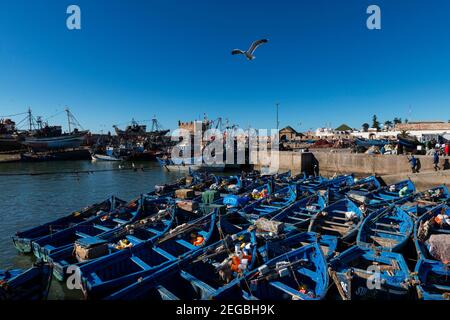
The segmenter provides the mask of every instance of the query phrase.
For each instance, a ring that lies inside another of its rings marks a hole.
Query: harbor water
[[[11,268],[28,268],[34,260],[32,255],[19,254],[13,245],[11,238],[17,231],[36,226],[66,215],[96,202],[100,202],[113,195],[128,201],[136,197],[140,194],[152,191],[155,185],[173,181],[183,174],[172,172],[168,172],[163,169],[155,162],[136,162],[134,171],[131,163],[120,164],[116,162],[62,161],[60,162],[16,163],[0,164],[0,269]],[[78,298],[77,292],[69,292],[54,279],[52,286],[49,299]]]

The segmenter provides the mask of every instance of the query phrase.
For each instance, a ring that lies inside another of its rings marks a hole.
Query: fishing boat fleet
[[[111,161],[129,161],[156,160],[156,156],[161,156],[170,144],[170,137],[166,134],[171,130],[164,130],[156,118],[152,119],[151,131],[147,131],[147,126],[140,124],[133,119],[124,131],[114,126],[116,135],[106,134],[95,135],[84,129],[67,107],[63,112],[66,112],[68,132],[63,132],[61,125],[50,125],[39,116],[35,117],[30,109],[26,112],[17,115],[27,115],[17,124],[9,118],[0,118],[0,154],[15,155],[15,157],[7,157],[5,162],[16,161],[27,161],[78,160]],[[51,118],[60,114],[61,112],[48,118]]]
[[[13,243],[20,253],[34,255],[39,261],[28,270],[0,270],[0,300],[46,299],[50,280],[65,281],[76,269],[83,295],[86,299],[99,300],[311,300],[333,299],[354,300],[377,299],[407,299],[450,300],[450,193],[444,185],[419,193],[409,179],[388,186],[374,176],[358,179],[349,174],[328,178],[303,174],[293,175],[289,172],[266,176],[254,171],[228,177],[190,170],[186,176],[170,184],[160,185],[128,202],[113,196],[105,200],[28,230],[19,231],[13,237]]]

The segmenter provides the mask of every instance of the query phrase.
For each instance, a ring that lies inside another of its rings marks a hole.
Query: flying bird
[[[232,51],[232,55],[242,54],[245,55],[248,60],[252,60],[256,58],[255,57],[253,54],[256,49],[261,45],[268,42],[268,40],[266,39],[262,39],[253,42],[250,47],[247,51],[243,51],[239,49],[235,49]]]

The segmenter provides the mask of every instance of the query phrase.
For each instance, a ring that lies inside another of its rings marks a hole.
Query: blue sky
[[[22,112],[30,106],[35,114],[46,118],[69,106],[83,126],[94,131],[111,130],[111,124],[123,124],[131,119],[148,120],[155,114],[165,128],[176,128],[177,121],[199,118],[206,112],[210,118],[224,117],[245,127],[275,128],[275,103],[280,102],[280,126],[289,124],[301,131],[331,123],[334,128],[344,122],[355,128],[370,120],[374,112],[383,121],[397,116],[414,120],[450,120],[450,2],[445,0],[397,0],[393,1],[337,0],[279,0],[275,1],[243,0],[126,0],[0,0],[0,115]],[[247,48],[252,41],[265,36],[270,42],[256,51],[257,58],[250,62],[240,56],[231,56],[230,51],[235,48]],[[66,7],[71,4],[80,5],[82,13],[82,31],[69,31],[66,27]],[[366,27],[366,7],[371,4],[380,5],[382,12],[382,30],[369,31]],[[49,122],[62,122],[64,118],[54,117]]]

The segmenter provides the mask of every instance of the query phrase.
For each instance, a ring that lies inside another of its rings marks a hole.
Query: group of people
[[[444,143],[442,144],[436,143],[433,141],[429,141],[427,144],[427,149],[428,153],[433,153],[433,155],[436,151],[439,155],[444,156],[450,156],[450,143]]]
[[[413,174],[414,173],[419,173],[421,165],[420,160],[413,155],[411,155],[408,159]],[[437,149],[435,149],[432,155],[433,157],[432,162],[433,160],[433,167],[435,171],[441,170],[440,161],[440,154],[441,152]],[[447,151],[446,155],[448,155],[448,144],[447,147]]]

